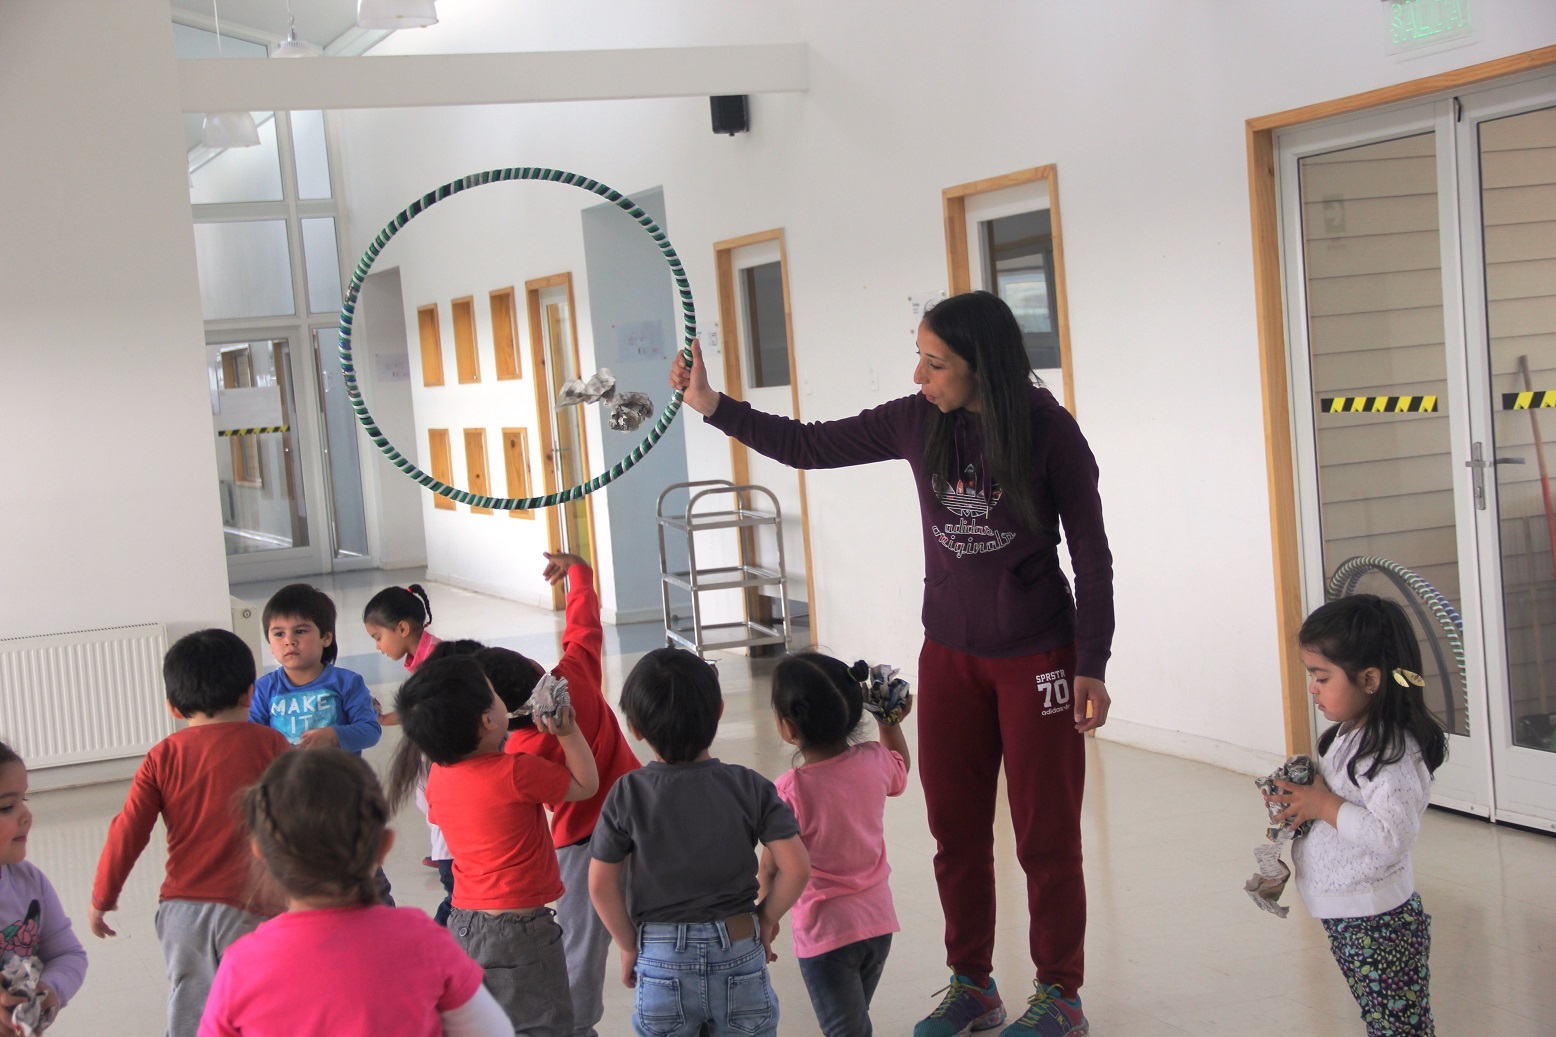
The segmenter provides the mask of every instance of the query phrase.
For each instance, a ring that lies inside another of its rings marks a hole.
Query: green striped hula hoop
[[[574,173],[539,167],[517,167],[483,171],[454,180],[419,198],[391,220],[365,250],[352,275],[344,297],[339,328],[339,353],[348,401],[371,440],[398,469],[433,492],[469,506],[508,511],[538,509],[580,498],[606,485],[632,468],[664,435],[681,407],[682,393],[676,390],[642,442],[608,471],[590,481],[553,494],[528,498],[497,498],[475,495],[444,483],[423,471],[398,451],[377,426],[362,397],[356,375],[351,346],[352,327],[360,289],[374,262],[397,232],[419,214],[444,199],[474,187],[514,180],[538,180],[565,184],[593,192],[622,209],[645,229],[668,263],[680,297],[683,319],[683,357],[690,364],[692,340],[696,337],[696,317],[691,291],[683,266],[663,229],[628,197],[597,181]]]
[[[1385,576],[1407,595],[1407,602],[1416,607],[1425,633],[1432,633],[1416,602],[1430,611],[1438,629],[1450,648],[1461,687],[1467,688],[1467,671],[1462,635],[1462,619],[1454,606],[1435,586],[1417,573],[1389,559],[1375,556],[1355,556],[1341,563],[1326,584],[1326,601],[1354,594],[1361,577],[1374,570]],[[1439,671],[1447,672],[1447,667],[1439,652]],[[1453,697],[1446,696],[1450,717],[1453,709]],[[1432,641],[1432,651],[1438,652],[1435,637]],[[1408,601],[1411,594],[1415,602]]]

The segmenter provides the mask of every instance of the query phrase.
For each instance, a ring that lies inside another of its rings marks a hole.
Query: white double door
[[[1492,818],[1556,831],[1556,490],[1556,248],[1556,76],[1508,84],[1287,133],[1277,140],[1292,393],[1298,464],[1306,604],[1311,609],[1337,590],[1379,593],[1400,600],[1417,624],[1428,681],[1428,703],[1449,731],[1450,755],[1435,781],[1434,802]]]

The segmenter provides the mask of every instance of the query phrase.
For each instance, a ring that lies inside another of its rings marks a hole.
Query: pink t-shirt
[[[885,799],[905,791],[907,769],[903,758],[877,741],[854,745],[837,757],[793,769],[775,781],[780,796],[794,811],[811,861],[810,880],[791,913],[796,956],[810,958],[865,939],[899,931],[888,881],[889,873],[883,831]]]
[[[441,639],[429,632],[423,631],[415,649],[404,657],[403,662],[407,670],[414,673],[426,659],[437,645],[441,643]]]
[[[442,1037],[441,1013],[462,1007],[474,997],[483,980],[482,968],[469,958],[449,933],[418,909],[376,905],[286,912],[230,945],[218,968],[199,1029],[199,1037],[300,1037],[307,1034],[334,1037]]]

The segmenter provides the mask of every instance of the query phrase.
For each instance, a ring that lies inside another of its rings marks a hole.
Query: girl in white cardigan
[[[1429,796],[1433,773],[1446,757],[1445,732],[1424,704],[1419,643],[1402,609],[1393,601],[1358,594],[1326,604],[1308,616],[1299,634],[1302,661],[1309,674],[1309,691],[1325,718],[1336,723],[1319,737],[1320,771],[1311,787],[1278,782],[1283,793],[1267,799],[1287,807],[1275,820],[1318,821],[1293,848],[1298,888],[1311,914],[1323,922],[1334,956],[1361,1009],[1369,1037],[1433,1037],[1435,1031],[1429,1000],[1430,920],[1415,889],[1410,855]]]

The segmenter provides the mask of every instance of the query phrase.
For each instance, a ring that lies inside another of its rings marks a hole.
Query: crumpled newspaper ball
[[[522,716],[553,718],[563,709],[571,706],[570,694],[567,689],[567,680],[547,672],[539,680],[531,692],[528,700],[510,713],[509,717]]]
[[[27,997],[27,1001],[13,1007],[11,1011],[12,1025],[25,1037],[41,1034],[54,1020],[54,1010],[45,1011],[42,1006],[48,995],[40,986],[43,964],[37,956],[20,956],[11,950],[0,953],[0,988],[9,994]]]
[[[653,414],[654,406],[652,400],[647,394],[640,392],[627,392],[616,395],[611,405],[611,411],[608,424],[612,430],[624,432],[634,432]]]
[[[1255,780],[1256,785],[1264,795],[1280,795],[1284,792],[1274,783],[1278,780],[1297,785],[1312,785],[1317,767],[1311,758],[1303,753],[1288,758],[1286,762],[1265,777]],[[1289,819],[1272,825],[1268,830],[1267,837],[1272,841],[1279,840],[1283,833],[1290,832],[1289,838],[1299,838],[1306,834],[1315,822],[1311,818],[1292,832]],[[1281,804],[1269,803],[1266,808],[1271,820],[1287,808]]]
[[[601,402],[610,407],[608,424],[613,431],[634,432],[652,415],[654,407],[650,395],[640,392],[616,392],[617,381],[608,368],[602,368],[587,380],[573,379],[563,384],[558,394],[557,405],[561,407]]]
[[[850,674],[860,683],[864,708],[875,716],[880,723],[890,726],[900,722],[904,711],[911,698],[910,684],[897,676],[899,670],[886,664],[879,664],[872,667],[861,660],[850,666]]]

